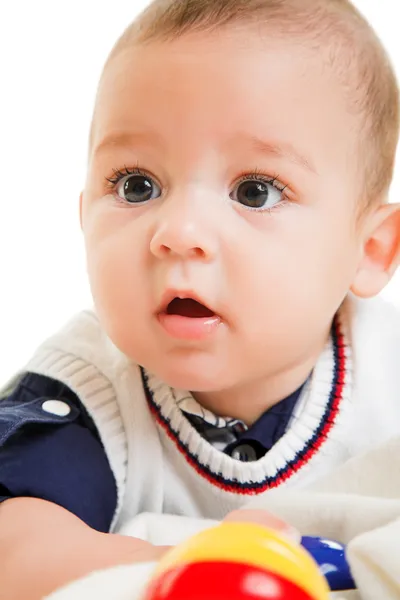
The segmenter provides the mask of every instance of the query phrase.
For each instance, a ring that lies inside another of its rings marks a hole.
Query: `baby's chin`
[[[169,386],[173,388],[192,392],[207,393],[215,392],[229,389],[237,384],[236,378],[232,376],[235,370],[231,369],[228,373],[224,372],[225,369],[218,368],[218,365],[214,364],[212,368],[204,369],[205,365],[200,365],[196,368],[195,364],[191,369],[188,365],[175,367],[164,363],[163,365],[148,365],[147,370]]]

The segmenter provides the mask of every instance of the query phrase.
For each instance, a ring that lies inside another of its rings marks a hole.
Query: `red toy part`
[[[229,562],[199,562],[181,565],[163,573],[151,583],[144,600],[313,600],[311,596],[292,582],[278,575],[259,568],[241,563]]]

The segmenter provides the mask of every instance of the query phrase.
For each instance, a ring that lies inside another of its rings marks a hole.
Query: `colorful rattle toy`
[[[327,581],[320,571],[318,565],[306,550],[275,531],[254,523],[226,522],[200,533],[168,552],[160,562],[144,599],[147,600],[328,600],[330,591]]]
[[[325,577],[332,591],[352,590],[356,588],[345,553],[346,551],[345,546],[337,542],[325,538],[315,537],[303,537],[301,542],[303,547],[309,552],[319,566],[320,571]]]

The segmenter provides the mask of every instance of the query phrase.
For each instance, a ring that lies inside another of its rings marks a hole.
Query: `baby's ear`
[[[367,217],[361,259],[351,289],[355,295],[364,298],[368,298],[379,294],[391,279],[400,263],[400,204],[386,204],[379,207]]]

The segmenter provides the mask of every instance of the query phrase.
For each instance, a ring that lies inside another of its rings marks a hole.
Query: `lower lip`
[[[221,323],[221,318],[218,316],[214,316],[202,318],[191,318],[178,315],[172,315],[165,313],[161,313],[158,317],[160,323],[168,335],[176,339],[185,340],[201,340],[210,336],[218,329]]]

